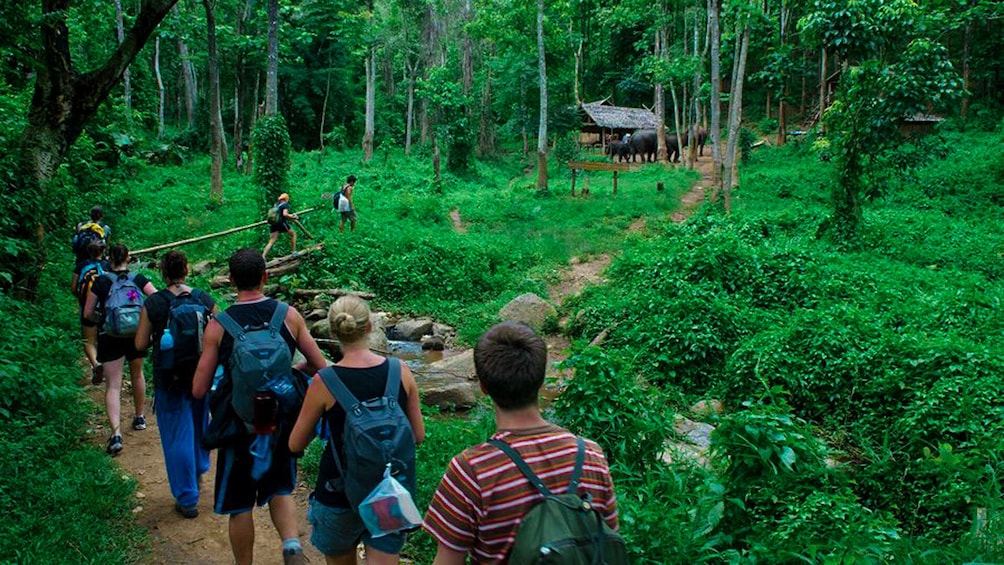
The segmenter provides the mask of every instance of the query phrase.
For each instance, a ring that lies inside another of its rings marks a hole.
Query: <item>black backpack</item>
[[[202,339],[204,330],[209,318],[209,310],[200,299],[203,292],[194,288],[191,293],[185,292],[175,295],[168,290],[168,318],[165,328],[169,330],[174,343],[170,356],[166,356],[160,351],[158,342],[157,354],[154,359],[154,367],[162,386],[172,390],[191,390],[192,380],[202,349]]]
[[[89,258],[88,247],[91,243],[96,243],[104,240],[105,234],[104,226],[92,221],[80,224],[77,228],[71,240],[73,253],[79,261],[85,260]]]
[[[515,541],[507,557],[509,563],[513,565],[546,564],[565,565],[620,565],[629,563],[624,540],[606,524],[600,513],[592,504],[588,495],[579,495],[578,490],[585,454],[585,446],[582,438],[577,437],[577,454],[568,490],[562,495],[553,494],[512,447],[500,440],[495,439],[488,442],[502,451],[509,457],[530,483],[544,497],[521,520],[516,533]]]
[[[85,304],[87,297],[96,280],[104,274],[103,266],[103,262],[99,260],[91,261],[84,265],[78,278],[75,290],[79,303],[82,307]]]

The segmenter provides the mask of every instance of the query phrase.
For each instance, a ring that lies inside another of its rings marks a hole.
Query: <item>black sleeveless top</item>
[[[331,441],[338,450],[339,456],[344,465],[344,433],[346,413],[341,404],[337,403],[332,409],[326,412],[323,417],[329,429],[329,444],[326,444],[320,460],[318,476],[313,495],[317,501],[327,506],[346,508],[352,507],[342,490],[335,491],[328,487],[328,482],[335,478],[335,483],[340,483],[340,474],[331,451]],[[386,358],[380,365],[364,368],[332,367],[352,394],[360,401],[364,401],[382,396],[386,386],[389,363]],[[398,402],[402,409],[407,405],[407,394],[402,383],[398,395]],[[396,358],[391,362],[400,362]]]

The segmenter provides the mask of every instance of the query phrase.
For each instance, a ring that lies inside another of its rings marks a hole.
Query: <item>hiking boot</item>
[[[92,368],[92,372],[91,385],[98,385],[102,383],[104,379],[103,365],[99,364]]]
[[[283,565],[306,565],[307,561],[302,549],[297,549],[293,550],[283,550]]]
[[[196,518],[200,514],[196,505],[188,506],[182,506],[180,502],[176,502],[174,508],[176,512],[184,518],[188,519],[192,519]]]
[[[141,415],[134,417],[132,424],[132,428],[137,431],[141,431],[147,429],[147,424],[144,416]]]
[[[118,455],[123,449],[122,438],[120,435],[113,435],[108,441],[106,450],[108,454],[114,457]]]

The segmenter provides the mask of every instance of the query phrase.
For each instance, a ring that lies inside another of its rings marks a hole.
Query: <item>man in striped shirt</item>
[[[521,520],[542,497],[502,450],[483,442],[452,458],[427,512],[423,526],[439,543],[434,565],[464,564],[469,553],[473,564],[506,563]],[[474,351],[475,368],[482,389],[494,401],[497,431],[493,438],[503,441],[516,450],[552,493],[561,494],[568,490],[577,448],[575,435],[543,419],[538,404],[538,394],[544,380],[547,360],[546,343],[523,323],[504,322],[493,327],[481,337]],[[616,498],[607,462],[601,448],[593,441],[585,440],[586,450],[579,490],[590,493],[594,505],[612,529],[617,530]]]

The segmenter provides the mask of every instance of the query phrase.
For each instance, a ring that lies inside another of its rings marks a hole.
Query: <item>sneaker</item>
[[[307,561],[302,549],[297,549],[293,550],[283,550],[283,565],[305,565]]]
[[[147,429],[147,424],[144,416],[140,415],[141,416],[136,416],[133,420],[132,424],[132,428],[137,431],[141,431]]]
[[[118,455],[123,449],[122,438],[120,435],[113,435],[108,441],[106,452],[113,457]]]
[[[92,374],[91,385],[97,385],[101,384],[104,380],[103,365],[99,364],[92,368]]]
[[[190,506],[182,506],[180,502],[176,502],[174,508],[176,512],[184,518],[188,519],[192,519],[196,518],[199,514],[198,508],[194,505]]]

